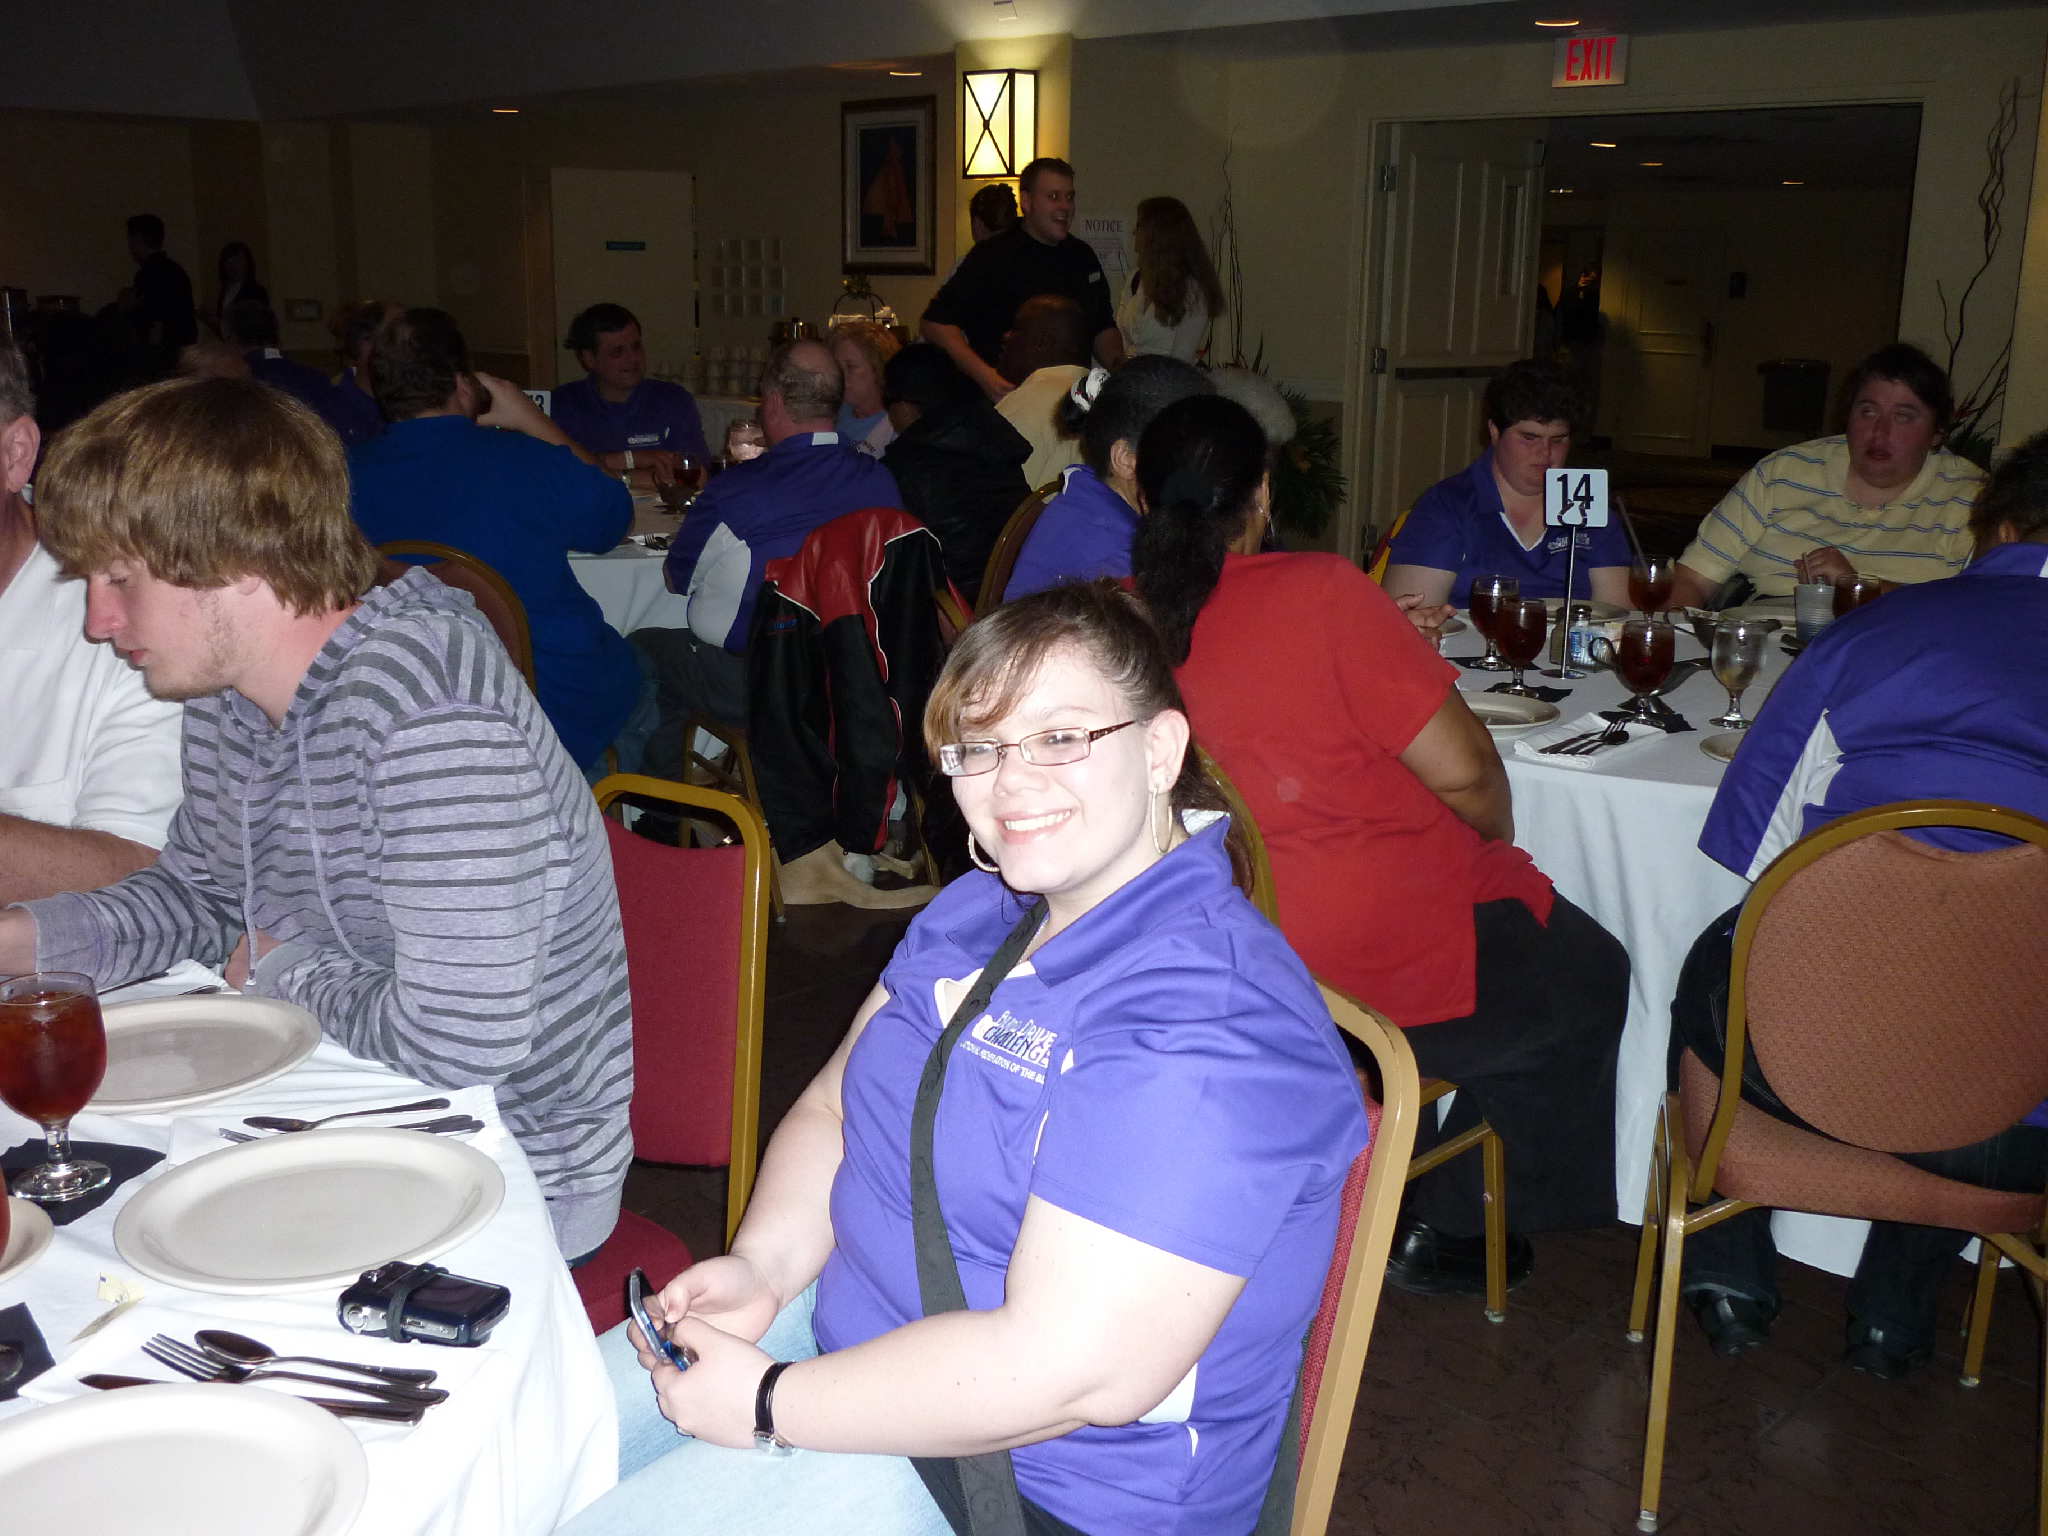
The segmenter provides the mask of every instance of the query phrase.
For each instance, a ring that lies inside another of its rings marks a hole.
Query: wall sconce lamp
[[[1036,155],[1036,70],[984,70],[963,73],[963,179],[1015,177]]]

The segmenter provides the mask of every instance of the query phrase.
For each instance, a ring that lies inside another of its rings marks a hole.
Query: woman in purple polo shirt
[[[1488,383],[1483,400],[1490,446],[1467,468],[1429,488],[1418,500],[1392,544],[1383,589],[1414,614],[1426,614],[1445,603],[1465,608],[1474,579],[1495,574],[1519,578],[1522,597],[1563,597],[1572,530],[1545,526],[1543,483],[1546,470],[1563,466],[1583,412],[1582,400],[1561,367],[1530,358],[1511,365]],[[1629,606],[1627,582],[1632,553],[1619,519],[1604,528],[1580,530],[1573,596]]]
[[[732,1254],[695,1265],[666,1286],[653,1311],[696,1362],[679,1373],[620,1328],[602,1340],[620,1399],[622,1483],[565,1531],[967,1531],[957,1458],[1009,1453],[1031,1532],[1250,1532],[1273,1474],[1301,1350],[1332,1251],[1342,1182],[1367,1133],[1356,1077],[1307,971],[1235,887],[1224,821],[1195,827],[1214,794],[1196,767],[1171,670],[1135,598],[1099,581],[1006,604],[965,632],[932,695],[925,731],[971,830],[977,864],[918,917],[840,1049],[777,1130]],[[917,1106],[940,1084],[927,1187],[943,1218],[920,1229],[912,1165]],[[989,995],[974,986],[999,951],[1022,949]],[[953,1311],[933,1275],[958,1276]]]
[[[1058,422],[1063,435],[1078,436],[1084,463],[1065,470],[1060,491],[1048,501],[1020,551],[1004,595],[1017,598],[1065,582],[1129,576],[1131,548],[1138,524],[1136,470],[1138,442],[1149,423],[1166,407],[1187,396],[1215,392],[1207,374],[1163,354],[1134,359],[1112,374],[1098,367],[1082,377],[1059,407]]]

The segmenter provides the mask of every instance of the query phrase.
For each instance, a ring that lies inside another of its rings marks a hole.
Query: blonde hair
[[[378,560],[350,516],[347,464],[338,438],[307,406],[280,392],[246,379],[201,378],[169,380],[115,397],[57,436],[36,482],[39,537],[70,577],[103,571],[116,560],[136,560],[160,580],[191,589],[214,589],[251,575],[263,580],[287,609],[302,615],[346,607],[373,584]]]

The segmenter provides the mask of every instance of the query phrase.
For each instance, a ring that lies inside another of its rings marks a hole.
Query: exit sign
[[[1573,35],[1556,40],[1552,84],[1555,88],[1618,85],[1626,82],[1628,39],[1627,35]]]

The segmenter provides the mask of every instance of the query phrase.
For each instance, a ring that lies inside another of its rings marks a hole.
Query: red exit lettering
[[[1559,86],[1614,85],[1626,81],[1627,39],[1621,34],[1600,36],[1574,36],[1557,40],[1552,85]]]
[[[1610,78],[1613,71],[1613,56],[1614,38],[1575,38],[1569,40],[1566,78],[1575,83],[1588,83]]]

